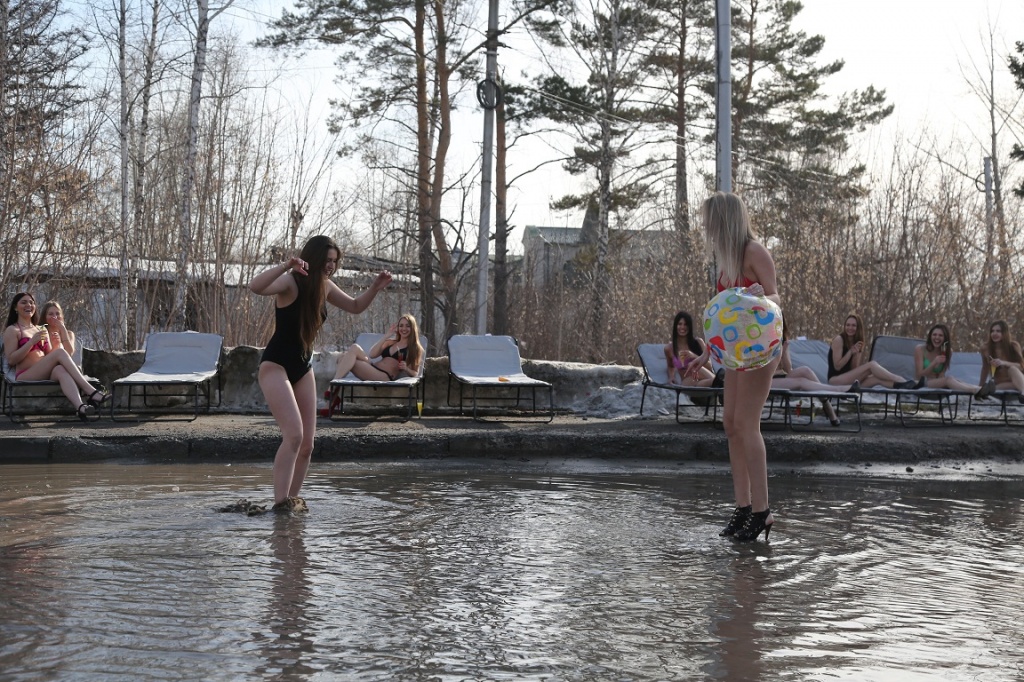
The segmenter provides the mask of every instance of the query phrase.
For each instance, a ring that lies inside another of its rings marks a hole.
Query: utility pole
[[[731,97],[732,93],[731,82],[731,17],[729,0],[716,0],[716,70],[717,76],[716,99],[716,187],[720,192],[732,192]]]
[[[478,242],[478,276],[476,302],[475,333],[479,335],[486,334],[489,274],[489,233],[491,198],[491,183],[493,159],[494,111],[501,95],[496,81],[498,37],[498,0],[489,0],[489,9],[486,51],[486,78],[478,84],[477,98],[484,111],[484,124],[482,157],[480,218]]]
[[[992,163],[991,157],[984,157],[983,161],[984,185],[986,212],[986,220],[987,234],[991,236],[994,232],[993,209],[993,186]]]

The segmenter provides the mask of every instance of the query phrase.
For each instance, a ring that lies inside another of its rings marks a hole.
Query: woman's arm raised
[[[327,282],[328,289],[327,300],[333,305],[347,312],[354,314],[359,314],[367,309],[378,293],[388,286],[392,280],[392,274],[384,269],[377,277],[368,289],[355,298],[346,293],[331,281]]]
[[[275,295],[287,292],[297,292],[297,286],[292,276],[286,276],[292,269],[305,276],[307,264],[300,258],[296,256],[283,263],[272,267],[253,278],[248,287],[254,294],[266,296]]]

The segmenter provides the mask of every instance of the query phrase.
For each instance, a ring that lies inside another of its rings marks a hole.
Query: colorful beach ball
[[[778,305],[764,296],[756,296],[749,293],[743,288],[737,287],[724,290],[712,299],[705,308],[703,317],[704,337],[713,359],[725,368],[740,371],[759,368],[768,364],[782,352],[783,324],[782,312]]]

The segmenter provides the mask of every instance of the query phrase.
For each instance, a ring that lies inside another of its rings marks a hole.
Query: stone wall
[[[552,383],[555,409],[586,413],[595,411],[606,412],[635,412],[639,410],[638,387],[643,373],[638,367],[524,360],[524,372],[529,376]],[[238,346],[224,349],[221,360],[222,388],[221,403],[212,411],[241,413],[266,412],[267,408],[256,378],[262,349],[249,346]],[[109,389],[115,379],[127,376],[141,367],[144,357],[143,351],[117,352],[84,350],[83,367],[86,374],[97,378]],[[448,357],[427,358],[424,377],[426,392],[424,409],[429,412],[448,412]],[[313,360],[313,370],[316,378],[318,399],[323,407],[323,396],[334,373],[338,352],[315,353]],[[626,401],[621,407],[617,405],[621,397]],[[546,398],[537,397],[545,407]],[[614,405],[609,407],[609,397]]]

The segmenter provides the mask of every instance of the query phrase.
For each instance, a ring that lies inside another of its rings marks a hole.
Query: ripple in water
[[[716,535],[731,510],[724,476],[587,471],[553,475],[523,467],[437,464],[403,468],[316,467],[303,491],[313,513],[295,517],[220,515],[214,508],[242,497],[270,501],[269,467],[202,465],[6,466],[0,484],[0,666],[4,679],[210,680],[339,678],[354,680],[836,680],[1020,680],[1024,663],[1019,622],[1024,599],[1020,481],[921,482],[793,477],[771,481],[777,520],[770,544],[737,545]]]

